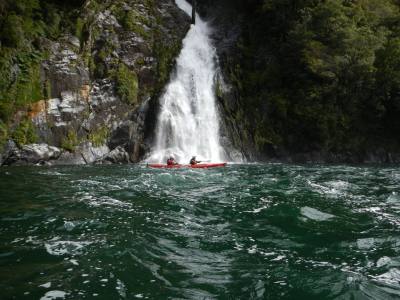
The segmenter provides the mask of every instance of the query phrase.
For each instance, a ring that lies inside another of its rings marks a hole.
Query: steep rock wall
[[[397,70],[398,28],[388,20],[399,20],[398,3],[390,0],[382,2],[366,1],[362,4],[337,1],[282,1],[196,0],[200,13],[213,24],[215,45],[219,56],[222,78],[216,88],[224,121],[225,135],[229,136],[236,148],[241,150],[249,160],[332,163],[396,163],[400,162],[400,147],[398,136],[400,125],[396,116],[399,112],[398,95],[399,85],[397,79],[392,79],[388,74],[397,78]],[[370,16],[360,23],[358,16]],[[336,22],[341,23],[341,27],[335,27]],[[363,44],[360,40],[369,41]]]
[[[149,147],[146,141],[154,122],[157,99],[168,78],[176,57],[181,47],[181,42],[190,26],[190,18],[177,8],[173,0],[143,1],[99,1],[87,0],[78,10],[79,31],[74,35],[69,33],[62,34],[58,39],[40,36],[37,47],[41,53],[45,53],[39,61],[38,80],[42,89],[43,99],[21,107],[8,122],[9,139],[2,147],[1,164],[76,164],[101,163],[138,162]]]

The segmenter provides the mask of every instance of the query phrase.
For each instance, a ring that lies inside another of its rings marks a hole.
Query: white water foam
[[[45,247],[47,252],[52,255],[59,256],[76,254],[80,254],[82,252],[83,248],[91,244],[92,244],[92,242],[84,241],[80,242],[76,241],[51,241],[47,243],[45,243]]]
[[[196,24],[192,26],[183,42],[183,48],[177,60],[176,75],[172,78],[160,100],[161,107],[156,126],[156,140],[154,148],[147,161],[152,162],[165,162],[167,158],[172,155],[178,161],[182,163],[188,163],[192,155],[196,155],[198,160],[210,160],[214,162],[225,161],[225,154],[219,139],[219,118],[216,103],[215,89],[216,67],[216,52],[210,40],[210,28],[198,15]],[[183,0],[176,0],[176,5],[190,15],[192,6]]]
[[[67,294],[66,292],[57,290],[53,290],[55,291],[50,291],[45,294],[44,296],[39,299],[42,300],[46,300],[61,299],[65,299],[65,298]]]
[[[95,207],[109,207],[118,208],[126,210],[130,210],[132,206],[130,203],[128,203],[106,196],[100,196],[98,197],[94,195],[87,193],[86,193],[81,197],[78,200],[86,203],[90,206]]]
[[[51,282],[48,282],[46,283],[38,286],[41,287],[46,288],[50,288],[51,286]]]
[[[307,207],[301,207],[301,214],[305,217],[312,220],[317,221],[326,221],[335,217],[334,215],[322,212],[314,208],[305,206]]]

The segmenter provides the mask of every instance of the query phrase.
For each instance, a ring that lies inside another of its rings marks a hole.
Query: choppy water
[[[273,165],[239,165],[213,170],[153,170],[140,166],[59,167],[0,168],[0,281],[1,299],[53,299],[56,295],[70,299],[364,299],[399,299],[400,292],[400,169],[391,167],[301,166],[277,164]]]

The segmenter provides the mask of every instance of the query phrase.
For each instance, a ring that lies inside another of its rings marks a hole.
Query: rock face
[[[110,163],[114,164],[121,163],[127,163],[131,160],[130,159],[129,155],[123,147],[119,146],[113,150],[106,155],[107,156],[102,157],[102,159],[97,161],[97,163],[102,164],[106,164]]]
[[[116,1],[87,1],[81,11],[81,19],[86,20],[80,38],[68,34],[55,41],[44,39],[41,42],[43,49],[49,53],[48,59],[41,63],[41,80],[47,99],[35,103],[26,111],[21,113],[26,115],[33,124],[37,139],[37,144],[13,146],[11,151],[7,145],[0,155],[0,164],[35,164],[40,163],[63,164],[86,164],[98,162],[123,163],[139,161],[149,146],[146,134],[151,132],[158,97],[169,76],[183,39],[190,26],[190,18],[179,9],[173,0],[143,1]]]
[[[274,86],[268,85],[270,78],[266,76],[262,77],[263,72],[253,72],[259,64],[264,67],[271,65],[272,72],[267,74],[274,74],[273,64],[274,58],[265,48],[264,31],[257,32],[260,41],[250,45],[256,47],[249,52],[249,36],[249,30],[256,28],[258,11],[254,11],[254,7],[258,7],[261,12],[262,1],[253,1],[247,4],[238,0],[197,0],[197,5],[202,16],[212,24],[214,44],[218,54],[220,69],[220,76],[217,87],[217,93],[223,124],[222,128],[226,148],[233,142],[233,148],[240,150],[236,157],[241,154],[250,161],[279,161],[299,163],[400,163],[399,147],[396,148],[396,144],[389,146],[384,143],[377,143],[365,144],[370,146],[348,149],[344,147],[338,150],[320,150],[336,148],[324,148],[309,141],[298,137],[303,130],[302,128],[287,138],[286,143],[278,142],[280,137],[267,130],[271,127],[262,127],[261,124],[268,119],[267,111],[286,114],[285,110],[279,111],[279,99],[271,99],[269,91],[274,89]],[[258,86],[254,93],[249,93],[247,84],[251,81],[257,82]],[[283,119],[287,121],[281,125],[283,133],[288,130],[290,119]],[[261,100],[257,102],[249,96],[257,95]],[[293,145],[301,145],[307,146],[295,150]],[[274,100],[278,103],[275,107],[271,104]]]
[[[62,150],[56,147],[50,146],[47,144],[28,144],[30,145],[25,145],[20,148],[14,147],[10,152],[8,157],[5,162],[5,164],[15,164],[19,165],[32,164],[44,164],[47,162],[58,159],[60,157]]]
[[[241,123],[238,117],[241,113],[241,104],[237,81],[230,75],[234,72],[235,66],[232,62],[232,57],[236,57],[238,53],[238,43],[241,36],[241,30],[243,23],[241,13],[235,5],[235,1],[223,0],[215,1],[205,0],[197,1],[197,6],[202,16],[210,22],[213,28],[213,38],[219,60],[219,75],[216,90],[218,103],[222,118],[222,124],[221,128],[223,145],[231,154],[232,160],[239,160],[243,159],[251,161],[257,159],[255,147],[249,136],[243,123]]]

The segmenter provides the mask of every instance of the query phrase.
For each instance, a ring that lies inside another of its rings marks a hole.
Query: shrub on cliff
[[[67,132],[67,135],[62,139],[61,146],[62,148],[70,152],[74,152],[76,147],[77,146],[79,145],[79,141],[77,136],[75,132],[71,130]]]
[[[20,122],[19,126],[13,131],[12,136],[13,140],[20,146],[37,142],[38,138],[34,127],[32,122],[28,119],[24,119],[24,120]]]
[[[397,40],[400,32],[400,9],[398,0],[362,0],[358,1],[338,0],[317,1],[313,0],[292,1],[288,0],[263,0],[265,1],[235,2],[243,17],[242,33],[238,43],[238,50],[225,66],[231,80],[238,88],[243,106],[245,120],[239,122],[249,124],[248,129],[259,149],[264,149],[264,145],[271,143],[296,152],[323,150],[338,152],[349,151],[357,152],[382,145],[400,147],[398,137],[400,133],[400,101],[399,58],[400,44]]]
[[[65,32],[75,33],[81,31],[82,23],[77,21],[77,9],[83,4],[84,0],[63,1],[59,0],[0,0],[0,121],[3,127],[8,128],[12,122],[17,110],[27,110],[30,103],[43,99],[43,87],[40,77],[40,63],[46,56],[46,50],[41,42],[42,38],[55,39]],[[21,144],[29,142],[34,139],[30,137],[27,125],[24,120],[13,134],[17,142]]]
[[[98,147],[105,144],[109,135],[109,129],[106,127],[101,127],[96,130],[92,131],[89,135],[89,141],[94,145],[92,146]]]
[[[121,100],[129,104],[134,105],[137,103],[138,91],[138,80],[137,76],[135,72],[128,69],[126,65],[121,62],[115,76],[116,85],[116,89],[117,93]]]
[[[7,16],[2,27],[1,34],[1,41],[4,46],[11,47],[18,47],[22,45],[24,39],[24,35],[23,26],[22,28],[23,21],[21,17],[14,14]]]
[[[8,131],[7,127],[4,123],[0,121],[0,149],[3,146],[7,139],[8,135]]]

